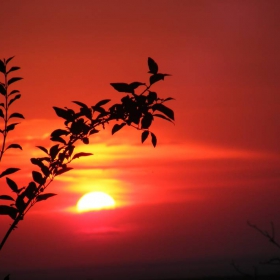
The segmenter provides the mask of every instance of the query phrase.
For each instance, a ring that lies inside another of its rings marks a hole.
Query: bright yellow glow
[[[82,196],[79,200],[77,204],[77,211],[80,212],[84,212],[97,210],[110,209],[114,208],[115,204],[115,202],[113,198],[109,195],[103,192],[91,192]]]

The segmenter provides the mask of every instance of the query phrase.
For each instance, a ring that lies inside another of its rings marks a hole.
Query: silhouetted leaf
[[[1,84],[0,85],[0,95],[1,93],[4,97],[6,95],[6,91],[5,87]]]
[[[116,90],[120,92],[122,92],[133,93],[134,91],[130,86],[129,84],[125,83],[110,83],[111,86]]]
[[[46,166],[42,164],[41,169],[41,170],[46,177],[48,177],[50,173],[49,168]]]
[[[152,58],[148,57],[148,63],[149,71],[148,73],[156,74],[158,71],[158,66],[157,64]]]
[[[18,113],[13,113],[9,116],[9,120],[11,118],[16,118],[14,117],[19,118],[25,119],[24,118],[24,116],[22,114]]]
[[[32,176],[34,181],[41,185],[44,184],[46,179],[44,178],[43,177],[41,173],[36,171],[32,171]]]
[[[70,132],[75,135],[77,135],[81,133],[85,134],[89,131],[90,127],[85,123],[84,119],[81,118],[76,121],[73,121],[70,128]]]
[[[0,117],[4,118],[4,114],[1,108],[0,109]]]
[[[133,82],[129,84],[129,88],[133,90],[140,86],[141,85],[145,85],[145,83],[139,82]]]
[[[153,146],[156,147],[157,141],[157,137],[156,139],[155,133],[154,135],[151,131],[151,138]]]
[[[133,110],[135,111],[131,111],[129,115],[129,119],[127,120],[127,124],[130,125],[131,123],[132,122],[138,125],[141,117],[142,116],[142,112],[139,110]]]
[[[155,92],[151,92],[151,90],[147,96],[148,103],[151,104],[157,100],[157,93]]]
[[[171,100],[175,100],[175,99],[171,97],[169,97],[163,100],[165,101],[163,102]]]
[[[14,200],[11,196],[5,195],[0,195],[0,199],[5,200],[9,200],[14,201]]]
[[[32,164],[36,165],[41,166],[42,163],[41,160],[40,160],[37,158],[31,158],[30,160]]]
[[[56,145],[55,145],[50,148],[50,152],[49,153],[52,159],[54,159],[58,153],[60,149],[59,146],[59,144],[58,144]]]
[[[50,193],[45,193],[47,194],[42,194],[37,197],[37,202],[48,199],[49,198],[58,194]]]
[[[20,68],[21,67],[13,66],[15,67],[11,67],[11,68],[7,73],[7,74],[13,71],[19,70]]]
[[[71,120],[73,118],[72,111],[70,110],[66,110],[61,108],[55,107],[53,107],[57,115],[58,116],[65,119],[66,120]]]
[[[52,160],[48,157],[41,157],[37,159],[40,159],[41,161],[45,161],[49,162]]]
[[[6,67],[3,61],[1,59],[0,62],[0,73],[1,71],[4,75],[6,71]]]
[[[15,220],[17,215],[18,211],[16,208],[9,206],[4,205],[0,205],[0,215],[8,215],[14,220]]]
[[[20,98],[21,96],[21,94],[17,94],[14,98],[10,99],[9,104],[8,102],[8,107],[16,100]]]
[[[21,77],[14,77],[8,80],[8,85],[9,85],[13,83],[22,79]]]
[[[114,87],[114,89],[115,89],[120,92],[125,92],[134,94],[134,90],[141,85],[145,85],[144,83],[140,82],[133,82],[129,84],[125,83],[111,83],[110,85]]]
[[[148,114],[147,112],[143,118],[142,117],[141,124],[141,128],[144,129],[148,129],[150,126],[153,120],[153,116],[152,114],[148,112]]]
[[[32,199],[34,198],[36,194],[37,188],[36,184],[34,182],[30,182],[25,191],[24,190],[24,194],[28,199]]]
[[[174,114],[173,110],[172,110],[164,105],[159,103],[158,104],[154,104],[152,107],[153,111],[157,110],[163,113],[168,117],[173,120],[174,120]]]
[[[102,100],[97,103],[95,103],[97,104],[92,107],[99,107],[104,105],[111,101],[110,99],[105,99],[103,100]]]
[[[150,83],[151,85],[155,83],[160,80],[164,80],[165,75],[166,76],[170,76],[170,74],[165,74],[157,73],[159,74],[155,74],[150,77]]]
[[[152,115],[166,120],[170,122],[172,122],[170,119],[165,116],[161,114],[154,114]]]
[[[13,130],[14,130],[15,126],[19,123],[15,123],[8,125],[6,129],[7,132]]]
[[[115,124],[112,129],[112,135],[118,131],[127,124],[125,123],[121,123],[123,124]]]
[[[88,108],[89,107],[85,104],[81,102],[77,101],[71,101],[74,103],[84,108]]]
[[[5,108],[4,103],[0,103],[0,107],[1,107]]]
[[[11,56],[13,57],[9,57],[6,61],[6,65],[7,64],[16,56]]]
[[[0,178],[5,176],[16,172],[20,170],[19,168],[9,168],[7,169],[0,174]]]
[[[73,160],[80,157],[90,156],[94,154],[90,153],[87,153],[81,152],[76,154],[75,154],[72,159]]]
[[[52,137],[58,137],[64,135],[68,135],[69,133],[69,131],[61,129],[58,129],[54,130],[51,134]]]
[[[66,141],[61,137],[57,136],[58,137],[50,137],[50,140],[53,141],[62,143],[66,145]]]
[[[147,138],[149,134],[149,132],[150,131],[146,130],[142,132],[141,139],[142,143],[144,143],[144,142]]]
[[[40,146],[35,146],[37,147],[47,154],[48,154],[48,150],[44,147]]]
[[[63,168],[57,171],[56,174],[57,176],[69,171],[73,169],[74,168],[68,167],[64,167],[66,168]]]
[[[20,92],[19,90],[18,90],[13,90],[7,95],[10,96],[12,95]]]
[[[46,177],[48,177],[50,173],[49,168],[43,164],[43,162],[42,161],[46,158],[31,158],[31,163],[40,167],[41,169],[41,170]],[[48,160],[50,159],[48,158],[47,158]]]
[[[89,138],[88,137],[84,137],[82,140],[83,143],[85,144],[89,144]]]
[[[95,129],[90,130],[89,134],[91,135],[99,132],[99,130],[98,130],[94,128]]]
[[[20,213],[23,213],[24,209],[25,211],[26,205],[26,204],[24,200],[25,195],[24,194],[20,194],[20,196],[19,194],[16,200],[16,204],[15,202],[17,208]]]
[[[98,112],[102,114],[98,115],[98,118],[106,116],[108,113],[106,113],[106,110],[104,108],[95,106],[92,106],[92,108],[93,110]]]
[[[81,109],[80,107],[80,111],[79,115],[84,116],[85,116],[89,119],[91,119],[92,115],[92,110],[90,108],[86,107],[87,108],[82,107]]]
[[[22,147],[18,144],[10,144],[6,149],[6,150],[12,148],[17,148],[21,150],[22,150]]]
[[[10,178],[6,177],[6,181],[8,185],[12,190],[14,192],[18,193],[19,191],[18,192],[18,187],[16,183],[12,180]]]

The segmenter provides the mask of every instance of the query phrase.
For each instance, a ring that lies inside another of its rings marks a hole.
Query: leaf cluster
[[[111,83],[112,87],[119,92],[124,92],[129,94],[121,99],[121,103],[116,104],[110,107],[109,110],[111,114],[111,119],[120,120],[123,122],[113,125],[112,134],[118,131],[126,125],[133,126],[139,130],[142,130],[141,139],[142,143],[146,140],[149,135],[151,135],[151,140],[154,147],[157,145],[157,139],[154,133],[152,133],[149,129],[155,118],[161,118],[170,122],[174,122],[174,114],[173,110],[164,105],[165,102],[174,99],[171,97],[165,99],[159,98],[157,93],[150,90],[150,87],[157,82],[164,79],[165,76],[171,76],[167,74],[158,73],[158,65],[153,59],[149,57],[148,60],[149,73],[151,73],[150,79],[150,83],[148,86],[144,83],[140,82],[133,82],[129,84],[125,83]],[[141,86],[145,86],[144,90],[138,94],[134,91]]]

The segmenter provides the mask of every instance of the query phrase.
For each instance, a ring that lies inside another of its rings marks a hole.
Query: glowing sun
[[[92,211],[97,210],[110,209],[114,208],[115,204],[115,202],[113,198],[109,195],[103,192],[91,192],[84,195],[78,200],[77,207],[77,211],[80,212]]]

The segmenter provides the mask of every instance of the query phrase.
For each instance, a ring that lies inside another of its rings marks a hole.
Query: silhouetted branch
[[[269,233],[266,231],[261,229],[256,225],[252,224],[248,221],[247,220],[247,224],[254,229],[260,233],[265,237],[273,244],[280,249],[280,245],[275,239],[275,231],[273,222],[271,222],[271,233]]]
[[[274,257],[276,258],[272,258],[267,261],[260,262],[260,264],[275,265],[280,265],[280,258],[278,257]]]
[[[254,275],[249,274],[241,270],[233,260],[231,263],[231,264],[237,273],[238,273],[242,276],[246,278],[255,279],[257,279],[257,267],[254,266]]]
[[[59,128],[53,131],[50,136],[50,140],[57,143],[48,149],[41,146],[36,146],[44,153],[44,157],[31,158],[31,163],[41,170],[39,171],[32,171],[32,180],[27,187],[20,187],[11,179],[6,176],[6,181],[9,187],[18,197],[14,198],[5,194],[0,196],[0,200],[5,200],[13,204],[7,205],[0,205],[0,214],[10,216],[13,220],[12,224],[5,235],[0,245],[1,250],[11,233],[23,219],[26,214],[36,203],[51,198],[57,194],[51,193],[43,193],[55,177],[71,170],[72,168],[68,166],[72,161],[78,158],[92,155],[92,153],[74,153],[76,142],[80,141],[85,144],[89,144],[90,135],[100,132],[100,127],[104,129],[106,125],[113,121],[117,122],[112,129],[113,135],[125,126],[133,127],[135,129],[142,131],[141,138],[142,144],[150,135],[152,144],[155,148],[157,144],[157,139],[154,133],[149,130],[155,118],[160,118],[173,123],[174,119],[174,111],[162,103],[174,99],[170,97],[163,99],[158,97],[157,93],[150,91],[151,86],[158,81],[163,80],[165,76],[169,76],[169,74],[158,73],[158,67],[154,59],[148,58],[148,62],[150,77],[150,85],[141,82],[123,83],[111,83],[111,85],[116,91],[128,94],[121,99],[119,103],[113,105],[107,109],[102,107],[111,101],[109,99],[105,99],[98,102],[93,106],[89,106],[79,101],[72,101],[79,106],[78,111],[67,108],[53,107],[57,116],[64,120],[64,129]],[[21,95],[17,95],[8,101],[8,96],[16,93],[19,91],[13,91],[8,94],[7,87],[10,84],[22,78],[12,78],[0,84],[0,93],[6,97],[6,109],[12,104],[14,100],[19,99]],[[19,170],[18,168],[9,168],[0,174],[0,178],[13,173]],[[11,58],[0,62],[0,71],[6,73],[6,65]],[[7,122],[11,117],[23,117],[20,113],[15,113],[6,118]],[[142,93],[138,94],[134,91],[141,86],[146,87]],[[7,132],[14,129],[15,124],[10,124],[5,129]],[[12,144],[7,148],[19,148],[19,144]],[[20,68],[16,67],[10,69],[7,74]],[[3,119],[8,114],[1,111],[0,112]]]
[[[10,77],[10,74],[20,69],[18,66],[14,66],[8,69],[8,63],[15,57],[11,57],[7,59],[0,60],[0,71],[4,76],[4,82],[0,82],[0,96],[2,95],[5,101],[0,103],[0,119],[3,119],[4,123],[4,128],[0,130],[0,134],[4,135],[0,150],[0,163],[5,152],[9,149],[22,149],[21,145],[14,143],[6,146],[7,136],[10,131],[14,130],[15,126],[19,124],[18,122],[13,122],[13,119],[16,118],[24,119],[24,116],[20,113],[14,112],[16,113],[9,114],[9,110],[12,104],[16,101],[21,98],[21,94],[20,94],[19,90],[10,90],[10,86],[23,78],[19,77]]]

